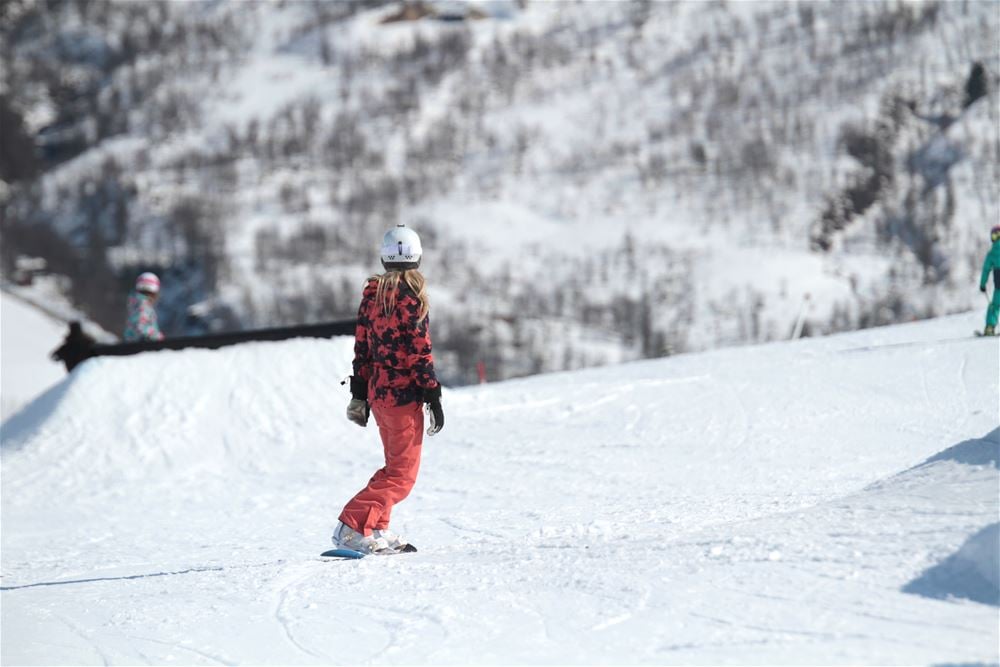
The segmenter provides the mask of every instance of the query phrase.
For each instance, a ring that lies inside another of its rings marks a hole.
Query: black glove
[[[427,435],[432,436],[441,431],[444,425],[444,418],[443,411],[440,400],[441,394],[441,389],[440,384],[432,389],[425,389],[423,395],[423,399],[426,404],[429,418],[429,426],[427,430]]]
[[[987,289],[985,285],[981,285],[980,287],[980,291],[984,293],[986,293]]]

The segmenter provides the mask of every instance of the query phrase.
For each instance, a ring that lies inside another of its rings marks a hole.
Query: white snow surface
[[[67,332],[66,324],[3,289],[0,293],[0,368],[0,418],[6,419],[38,395],[65,377],[65,368],[61,363],[50,361],[49,354],[61,344]]]
[[[360,430],[343,417],[348,395],[338,382],[350,372],[350,340],[305,340],[89,360],[2,426],[2,663],[13,664],[910,664],[998,662],[998,605],[994,595],[976,600],[941,568],[957,559],[987,571],[997,562],[998,476],[998,341],[970,336],[981,314],[970,314],[825,338],[696,354],[445,391],[446,427],[426,442],[417,487],[393,514],[393,526],[420,547],[416,554],[338,562],[319,560],[341,507],[382,463],[377,429]]]

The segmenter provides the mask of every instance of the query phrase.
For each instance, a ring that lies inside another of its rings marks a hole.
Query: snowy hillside
[[[377,242],[385,228],[400,220],[424,233],[439,352],[454,382],[471,381],[481,360],[492,377],[509,377],[744,343],[787,339],[801,312],[812,335],[978,308],[975,280],[989,225],[1000,217],[1000,107],[998,99],[1000,8],[995,2],[480,2],[477,21],[391,21],[399,4],[374,2],[132,3],[8,3],[3,54],[11,64],[0,79],[10,134],[40,151],[38,163],[15,162],[5,206],[7,251],[41,254],[74,278],[74,294],[108,330],[118,330],[124,291],[138,270],[157,269],[165,279],[162,320],[168,332],[313,321],[353,315],[361,279],[377,268]]]
[[[48,317],[29,305],[16,299],[4,291],[0,303],[0,370],[0,418],[5,419],[12,415],[23,405],[65,377],[65,370],[63,366],[50,360],[49,353],[59,346],[66,332],[65,324]]]
[[[0,293],[0,397],[0,417],[5,420],[45,390],[66,377],[64,364],[51,360],[50,353],[62,344],[67,333],[67,323],[74,320],[82,322],[86,332],[100,342],[112,342],[115,338],[92,323],[62,298],[62,293],[51,279],[38,278],[31,287],[4,285]]]
[[[805,341],[697,354],[452,390],[445,394],[446,429],[427,442],[415,492],[395,510],[396,527],[420,547],[420,553],[343,563],[318,560],[340,508],[380,463],[379,437],[344,420],[347,392],[337,383],[349,371],[350,341],[300,341],[90,360],[2,427],[2,660],[4,664],[880,664],[995,663],[998,657],[997,542],[1000,431],[997,340],[971,338],[979,313]]]

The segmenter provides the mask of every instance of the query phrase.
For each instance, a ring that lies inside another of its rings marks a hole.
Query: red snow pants
[[[338,519],[347,526],[365,535],[370,535],[373,529],[388,529],[392,507],[407,497],[415,483],[421,458],[424,418],[420,401],[396,407],[385,407],[371,406],[383,442],[385,466],[376,472],[365,487],[347,503]]]

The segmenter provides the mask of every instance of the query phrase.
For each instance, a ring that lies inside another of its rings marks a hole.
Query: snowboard
[[[975,330],[974,333],[976,337],[987,337],[992,338],[997,336],[996,334],[992,334],[988,335],[983,332],[984,331]]]
[[[339,548],[326,551],[320,554],[320,557],[342,559],[340,560],[359,559],[363,558],[369,554],[349,549]],[[407,544],[397,550],[392,550],[371,554],[378,556],[393,555],[405,553],[413,553],[418,550],[412,544]]]

